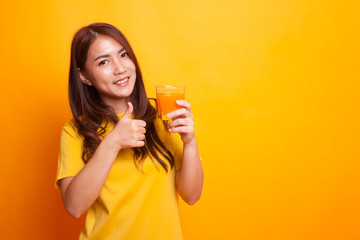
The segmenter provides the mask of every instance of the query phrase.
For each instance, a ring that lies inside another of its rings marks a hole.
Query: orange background
[[[204,160],[205,178],[204,192],[200,202],[190,207],[180,202],[181,217],[185,239],[269,239],[273,240],[322,239],[360,239],[360,96],[360,46],[360,1],[354,0],[288,0],[155,1],[25,1],[1,1],[0,6],[1,35],[0,42],[1,103],[0,200],[0,239],[76,239],[84,219],[74,220],[64,212],[59,192],[54,187],[60,131],[65,121],[71,117],[67,97],[67,80],[71,39],[76,30],[82,26],[97,21],[109,22],[120,28],[130,40],[141,65],[149,95],[155,97],[155,85],[165,84],[186,85],[186,99],[192,103],[200,151]]]

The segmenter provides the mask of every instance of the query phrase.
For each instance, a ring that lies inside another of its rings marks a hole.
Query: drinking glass
[[[185,87],[183,86],[173,86],[168,85],[164,86],[156,86],[157,105],[158,109],[158,115],[160,119],[165,120],[171,120],[165,116],[167,114],[175,110],[182,108],[183,107],[176,104],[176,100],[184,100],[185,94]]]

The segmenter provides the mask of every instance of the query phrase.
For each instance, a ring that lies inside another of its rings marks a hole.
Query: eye
[[[130,55],[126,52],[123,52],[121,55],[121,57],[125,57]]]
[[[99,66],[101,66],[107,63],[109,61],[107,60],[103,60],[99,62],[98,65]]]

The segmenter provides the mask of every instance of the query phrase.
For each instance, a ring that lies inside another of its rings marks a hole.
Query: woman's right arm
[[[115,126],[113,130],[102,140],[94,154],[83,168],[73,177],[62,178],[59,183],[63,201],[66,211],[73,217],[78,218],[85,212],[87,211],[97,198],[103,186],[118,153],[122,148],[141,147],[144,145],[146,123],[141,120],[134,120],[130,118],[133,108],[130,102],[129,107],[127,111]]]

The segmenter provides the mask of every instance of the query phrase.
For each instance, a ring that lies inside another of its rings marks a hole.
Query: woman
[[[95,23],[80,29],[76,34],[72,42],[69,81],[69,97],[73,118],[64,125],[62,132],[56,186],[60,189],[66,212],[77,218],[87,211],[85,226],[80,234],[80,239],[182,239],[178,213],[177,193],[189,204],[193,204],[200,198],[203,181],[203,173],[194,132],[194,122],[189,103],[184,100],[176,101],[182,108],[167,114],[173,120],[167,127],[157,116],[155,105],[148,100],[139,66],[134,53],[124,35],[114,26],[103,23]]]

